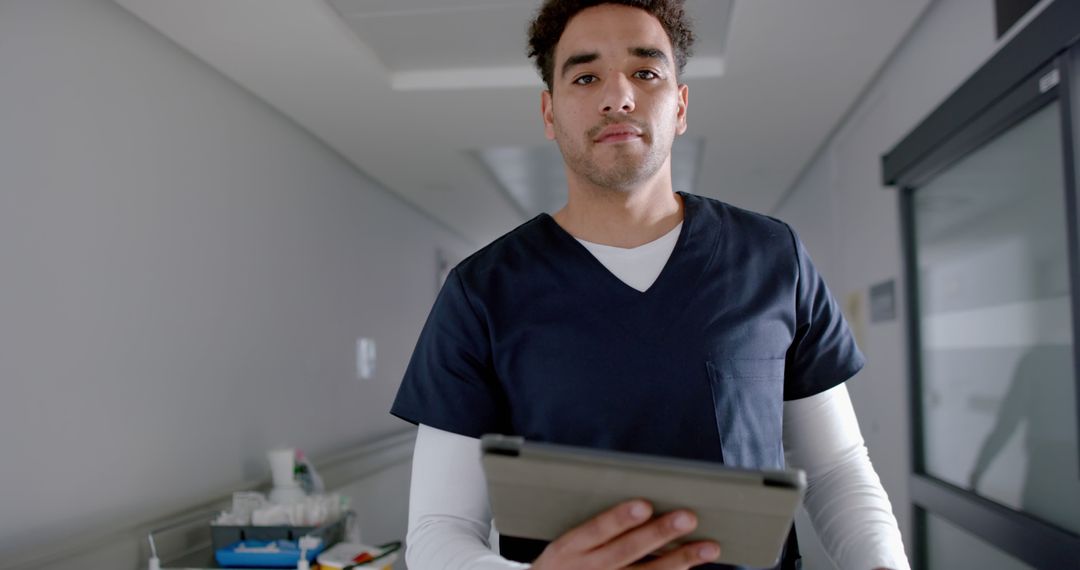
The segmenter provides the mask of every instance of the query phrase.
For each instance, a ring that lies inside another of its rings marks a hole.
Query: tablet
[[[731,468],[716,463],[533,442],[518,437],[489,434],[481,438],[482,458],[495,526],[500,534],[549,541],[623,501],[641,497],[651,502],[657,514],[683,508],[694,511],[698,518],[697,530],[679,541],[713,540],[722,546],[719,563],[772,568],[777,563],[805,489],[805,474],[800,470],[762,471]]]

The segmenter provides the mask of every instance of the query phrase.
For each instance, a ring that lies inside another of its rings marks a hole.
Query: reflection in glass
[[[1075,383],[1058,105],[1054,103],[1032,115],[919,189],[914,196],[914,219],[919,277],[924,466],[929,474],[1072,531],[1080,533],[1080,469],[1078,462]]]

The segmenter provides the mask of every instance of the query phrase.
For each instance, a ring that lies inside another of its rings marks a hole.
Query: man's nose
[[[611,113],[618,112],[629,113],[633,111],[635,106],[633,88],[628,78],[620,74],[613,74],[608,82],[604,85],[600,107],[600,112],[605,115]]]

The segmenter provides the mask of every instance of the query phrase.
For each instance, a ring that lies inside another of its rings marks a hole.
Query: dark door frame
[[[1080,1],[1059,0],[1051,4],[882,158],[883,183],[899,188],[906,308],[913,472],[910,477],[910,491],[916,511],[916,565],[926,568],[925,514],[933,514],[959,526],[1026,563],[1039,568],[1066,568],[1080,560],[1080,536],[928,475],[923,464],[921,374],[918,280],[914,227],[913,196],[921,186],[951,165],[1050,103],[1059,102],[1061,126],[1073,331],[1074,369],[1077,382],[1077,414],[1080,418],[1080,212],[1076,192],[1077,165],[1075,140],[1080,134],[1080,95],[1073,87],[1080,69]]]

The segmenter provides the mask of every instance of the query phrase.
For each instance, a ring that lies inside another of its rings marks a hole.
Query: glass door
[[[917,568],[1080,568],[1080,349],[1080,202],[1077,185],[1080,165],[1080,2],[1052,1],[941,104],[881,158],[883,182],[900,189],[908,365],[911,382],[912,470],[909,487],[915,518]]]
[[[1060,105],[1055,101],[1041,108],[930,180],[912,194],[912,222],[918,286],[918,319],[920,346],[921,463],[925,474],[1073,532],[1080,533],[1080,475],[1070,279]]]
[[[904,222],[913,405],[913,458],[912,495],[918,511],[919,566],[944,569],[960,558],[1013,560],[1021,567],[1054,567],[1065,561],[1080,560],[1080,440],[1076,334],[1080,327],[1077,293],[1080,289],[1080,265],[1069,90],[1060,87],[1066,60],[1059,58],[999,98],[981,114],[928,154],[935,158],[904,186],[901,200]]]

